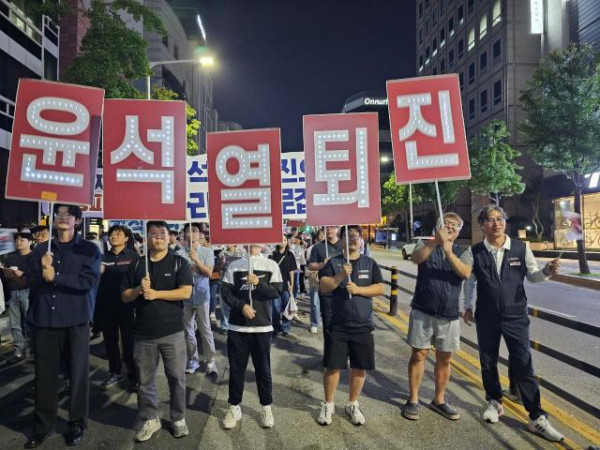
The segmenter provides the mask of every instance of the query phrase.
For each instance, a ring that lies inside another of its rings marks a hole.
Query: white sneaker
[[[564,435],[563,435],[551,425],[546,417],[542,415],[538,419],[530,421],[528,424],[529,431],[539,434],[545,438],[550,441],[556,442],[560,442],[564,439]]]
[[[232,429],[236,427],[238,421],[240,421],[242,417],[241,409],[239,405],[230,405],[230,407],[222,421],[223,429]]]
[[[145,421],[142,427],[136,434],[135,438],[137,442],[143,442],[149,440],[152,436],[152,435],[160,430],[162,426],[159,418],[149,420]]]
[[[483,414],[483,420],[492,423],[498,423],[499,419],[504,413],[503,407],[500,403],[495,400],[490,400]]]
[[[321,409],[318,417],[317,422],[322,425],[330,425],[332,422],[332,416],[335,412],[335,408],[334,403],[321,402]]]
[[[216,315],[213,311],[213,313],[210,313],[209,318],[211,322],[216,323],[217,321]]]
[[[175,438],[179,438],[187,436],[189,434],[189,430],[186,423],[185,419],[181,419],[181,420],[174,422],[173,423],[173,434]]]
[[[215,360],[210,360],[207,365],[206,372],[207,375],[216,374],[218,373],[216,362]]]
[[[350,417],[351,423],[357,426],[362,425],[366,422],[365,418],[360,410],[358,401],[352,403],[348,403],[345,408],[346,414]]]
[[[198,361],[196,360],[189,360],[186,366],[186,368],[185,370],[186,374],[193,374],[200,366]]]
[[[310,328],[310,332],[313,334],[316,334],[318,331],[317,327],[313,326]]]
[[[260,423],[263,428],[272,428],[274,425],[274,417],[272,413],[271,405],[267,405],[262,407]]]

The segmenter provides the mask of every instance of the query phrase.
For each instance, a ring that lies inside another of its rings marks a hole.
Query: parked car
[[[413,237],[413,239],[409,242],[404,245],[401,250],[402,252],[403,259],[409,259],[417,244],[418,243],[427,241],[433,238],[430,236],[416,236],[418,237]]]

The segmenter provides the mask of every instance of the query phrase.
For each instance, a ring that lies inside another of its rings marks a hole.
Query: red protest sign
[[[207,138],[209,210],[210,216],[210,236],[212,244],[281,243],[283,233],[281,189],[281,145],[279,129],[262,129],[209,133]]]
[[[393,148],[396,182],[402,184],[428,182],[435,180],[452,180],[467,179],[471,178],[467,144],[464,126],[458,76],[454,74],[443,75],[388,81],[387,86],[390,127]]]
[[[103,180],[104,186],[103,197],[104,217],[108,219],[142,219],[185,220],[186,182],[185,178],[186,148],[187,148],[185,102],[178,101],[131,100],[109,99],[105,103],[105,110],[103,126]]]
[[[358,223],[378,223],[381,219],[379,169],[379,158],[378,113],[357,113],[355,114],[332,114],[303,116],[306,177],[307,223],[311,225],[334,225]]]
[[[60,83],[25,79],[21,79],[18,86],[7,177],[6,198],[37,201],[42,200],[74,204],[90,204],[92,200],[94,174],[96,170],[104,94],[103,89]]]

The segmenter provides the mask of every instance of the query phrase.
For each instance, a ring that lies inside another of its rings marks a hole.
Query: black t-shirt
[[[308,260],[309,265],[311,262],[323,263],[328,256],[330,259],[338,255],[342,254],[343,248],[341,240],[339,240],[334,244],[330,243],[326,240],[319,242],[313,246]],[[324,276],[322,268],[319,272],[319,278]]]
[[[289,272],[297,270],[297,265],[296,260],[293,254],[287,249],[283,254],[278,251],[280,250],[276,250],[268,257],[278,264],[281,272],[283,284],[282,291],[289,291],[289,287],[290,279]]]
[[[17,252],[7,256],[5,265],[7,269],[5,270],[10,270],[9,267],[17,267],[21,272],[26,272],[30,257],[33,256],[31,252],[26,255],[22,255]],[[5,278],[7,285],[9,291],[27,289],[24,277],[18,277],[14,276],[6,277]],[[11,275],[15,275],[12,272]]]
[[[102,263],[105,272],[101,275],[99,288],[97,297],[99,302],[109,302],[112,304],[121,304],[121,285],[124,278],[128,271],[130,265],[136,263],[139,258],[139,254],[134,249],[124,248],[119,254],[115,254],[112,249],[103,254]]]
[[[151,301],[145,300],[141,294],[135,301],[135,310],[136,316],[133,331],[134,337],[139,340],[159,338],[183,331],[183,321],[182,302],[156,299]],[[149,270],[152,289],[159,291],[175,290],[183,286],[193,286],[193,281],[189,263],[182,257],[169,251],[164,258],[156,262],[149,261]],[[121,291],[139,286],[146,272],[144,258],[131,264],[121,286]]]

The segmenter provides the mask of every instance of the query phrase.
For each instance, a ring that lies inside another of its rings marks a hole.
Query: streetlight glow
[[[214,64],[214,57],[209,55],[205,56],[201,56],[199,60],[201,65],[204,66],[213,66]]]

